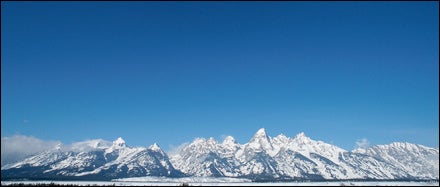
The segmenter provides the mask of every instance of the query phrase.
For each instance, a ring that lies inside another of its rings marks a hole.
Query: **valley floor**
[[[439,186],[439,182],[403,182],[397,181],[393,182],[389,181],[385,182],[384,181],[378,182],[370,181],[372,182],[360,182],[340,181],[338,182],[294,182],[268,183],[246,182],[192,182],[184,183],[190,186]],[[73,185],[78,186],[144,186],[181,186],[185,184],[182,182],[129,182],[107,181],[1,181],[1,186],[16,186],[20,184],[23,185],[51,185],[69,186]]]

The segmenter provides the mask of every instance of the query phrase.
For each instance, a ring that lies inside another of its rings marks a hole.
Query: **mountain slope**
[[[105,180],[128,177],[139,176],[182,176],[181,172],[174,169],[168,158],[167,154],[164,152],[155,144],[147,148],[139,147],[133,148],[125,146],[125,141],[121,138],[117,138],[111,145],[106,142],[98,140],[92,140],[75,144],[70,147],[64,147],[59,146],[55,148],[30,157],[20,162],[4,166],[2,169],[2,179],[13,178],[44,179],[51,179],[55,178],[66,179],[82,179]]]
[[[333,180],[356,179],[387,180],[398,180],[439,179],[439,150],[420,145],[396,142],[386,145],[379,145],[364,149],[357,149],[353,151],[348,151],[331,144],[309,138],[302,132],[291,138],[281,134],[275,137],[268,136],[264,128],[258,130],[246,144],[238,144],[233,137],[227,136],[221,144],[213,138],[197,138],[178,152],[169,157],[158,145],[154,144],[147,148],[143,147],[128,147],[121,137],[111,143],[100,139],[75,143],[70,146],[59,145],[15,163],[4,166],[1,173],[2,180],[9,179],[63,179],[108,180],[118,178],[153,176],[176,177],[188,176],[207,177],[228,177],[245,178],[257,181],[292,180]]]
[[[367,149],[358,149],[353,152],[362,153],[371,156],[375,158],[381,159],[406,172],[411,176],[416,176],[422,179],[430,179],[439,177],[439,150],[420,145],[413,144],[400,142],[396,142],[386,145],[379,145],[373,146]]]
[[[280,134],[273,138],[268,136],[264,128],[258,130],[248,143],[238,145],[232,137],[227,137],[221,145],[213,139],[197,139],[185,147],[177,154],[171,156],[171,163],[178,169],[190,175],[199,176],[210,176],[243,177],[255,180],[279,180],[302,179],[320,180],[345,179],[439,179],[438,166],[438,149],[435,149],[413,144],[405,143],[406,150],[394,144],[372,147],[367,150],[356,150],[351,152],[330,144],[320,141],[312,140],[303,133],[297,134],[293,139]]]

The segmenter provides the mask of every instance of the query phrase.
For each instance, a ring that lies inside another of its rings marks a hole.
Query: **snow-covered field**
[[[194,182],[182,180],[181,182],[175,181],[152,182],[138,181],[85,181],[1,181],[1,185],[7,185],[19,183],[30,184],[48,184],[52,183],[59,184],[68,185],[72,184],[82,186],[92,185],[93,186],[107,185],[124,186],[181,186],[184,182],[191,186],[439,186],[439,182],[374,182],[313,182],[292,182],[270,183],[243,182]]]
[[[127,178],[115,179],[112,181],[123,182],[158,182],[179,183],[234,183],[253,182],[249,179],[240,178],[220,177],[187,177],[177,178],[157,177],[153,177],[149,176],[147,177],[137,177]]]

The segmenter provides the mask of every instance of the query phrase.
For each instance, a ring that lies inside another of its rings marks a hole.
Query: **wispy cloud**
[[[1,137],[1,166],[21,160],[28,156],[35,154],[53,147],[60,143],[59,141],[44,141],[34,137],[30,136],[19,135],[15,135],[11,137]]]
[[[170,148],[167,152],[168,155],[171,156],[178,154],[181,150],[190,144],[189,142],[184,142],[186,143],[183,143],[177,146],[171,145],[169,146]]]
[[[355,142],[357,147],[355,148],[360,148],[365,149],[369,147],[370,143],[366,138],[365,138],[358,140]]]

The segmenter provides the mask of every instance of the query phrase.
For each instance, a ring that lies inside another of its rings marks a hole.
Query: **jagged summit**
[[[277,143],[285,145],[289,143],[290,140],[291,139],[283,134],[279,134],[279,135],[275,137],[272,141],[273,142],[279,142]]]
[[[185,144],[170,157],[155,143],[147,148],[141,147],[126,147],[124,139],[119,138],[112,142],[103,141],[98,139],[75,143],[71,146],[64,146],[60,149],[48,150],[15,163],[2,166],[2,179],[27,178],[58,178],[63,179],[70,177],[87,179],[91,177],[108,180],[116,178],[155,176],[177,177],[183,176],[231,177],[271,180],[293,180],[297,179],[312,180],[336,180],[359,179],[398,180],[439,179],[439,148],[431,148],[420,145],[403,142],[397,142],[385,145],[372,146],[363,150],[346,151],[336,146],[317,140],[312,140],[302,132],[291,138],[281,134],[275,137],[268,136],[264,128],[260,128],[255,134],[250,141],[244,144],[238,144],[232,136],[227,136],[220,145],[212,138],[197,138],[191,143]]]
[[[302,132],[298,133],[295,137],[296,138],[302,138],[307,137],[304,132]]]
[[[119,137],[114,141],[113,142],[113,146],[116,147],[126,147],[126,144],[124,140],[120,137]]]
[[[422,146],[424,145],[410,144],[412,143],[402,142],[393,142],[387,146],[401,147],[404,148],[409,148],[407,149],[413,148],[418,146]]]
[[[254,137],[266,137],[267,136],[265,128],[261,128],[255,133]]]
[[[157,144],[153,144],[148,149],[144,147],[129,147],[125,145],[125,141],[121,138],[117,138],[113,143],[109,142],[109,148],[100,149],[108,142],[99,140],[91,140],[74,143],[74,146],[66,146],[73,147],[60,150],[48,150],[32,156],[13,164],[2,167],[2,180],[6,178],[25,178],[38,179],[42,178],[59,179],[70,179],[75,180],[84,179],[109,180],[117,178],[152,176],[175,176],[177,177],[181,175],[180,171],[174,169],[167,155],[160,148]],[[20,172],[16,174],[16,168],[20,168]]]
[[[262,128],[257,131],[247,145],[248,148],[258,150],[262,150],[271,151],[273,148],[269,137],[267,136],[266,131],[264,128]]]
[[[294,138],[295,141],[306,143],[311,141],[311,140],[310,138],[306,136],[304,132],[301,132],[297,134]]]
[[[229,136],[225,138],[220,146],[207,146],[210,144],[205,144],[201,147],[191,146],[187,146],[178,154],[172,156],[171,161],[174,167],[190,175],[199,176],[207,176],[244,177],[251,176],[255,178],[261,177],[265,178],[269,177],[274,179],[281,178],[326,179],[358,179],[362,178],[385,179],[403,179],[409,177],[434,178],[438,178],[438,171],[436,174],[434,169],[438,167],[438,162],[429,163],[436,155],[438,158],[438,150],[434,151],[421,147],[423,151],[416,151],[416,153],[424,153],[412,156],[406,152],[401,153],[410,157],[408,159],[420,160],[417,164],[429,168],[430,166],[434,168],[427,171],[413,172],[410,176],[404,173],[414,165],[411,163],[399,164],[386,161],[378,155],[377,156],[367,153],[350,152],[333,145],[317,140],[312,140],[302,131],[292,138],[281,134],[275,137],[271,137],[266,133],[266,129],[260,128],[253,136],[250,141],[244,144],[233,143],[234,141],[233,137]],[[402,155],[390,155],[391,160],[402,157]]]
[[[157,145],[159,144],[156,143],[152,144],[149,148],[150,150],[157,151],[161,151],[161,148]]]
[[[54,148],[54,150],[61,150],[63,146],[63,144],[61,143],[57,143]]]
[[[261,141],[259,140],[269,141],[269,138],[266,132],[265,128],[260,128],[254,135],[250,141],[250,142]]]
[[[223,144],[235,144],[236,142],[235,138],[231,136],[227,136],[227,138],[226,136],[222,143]]]

